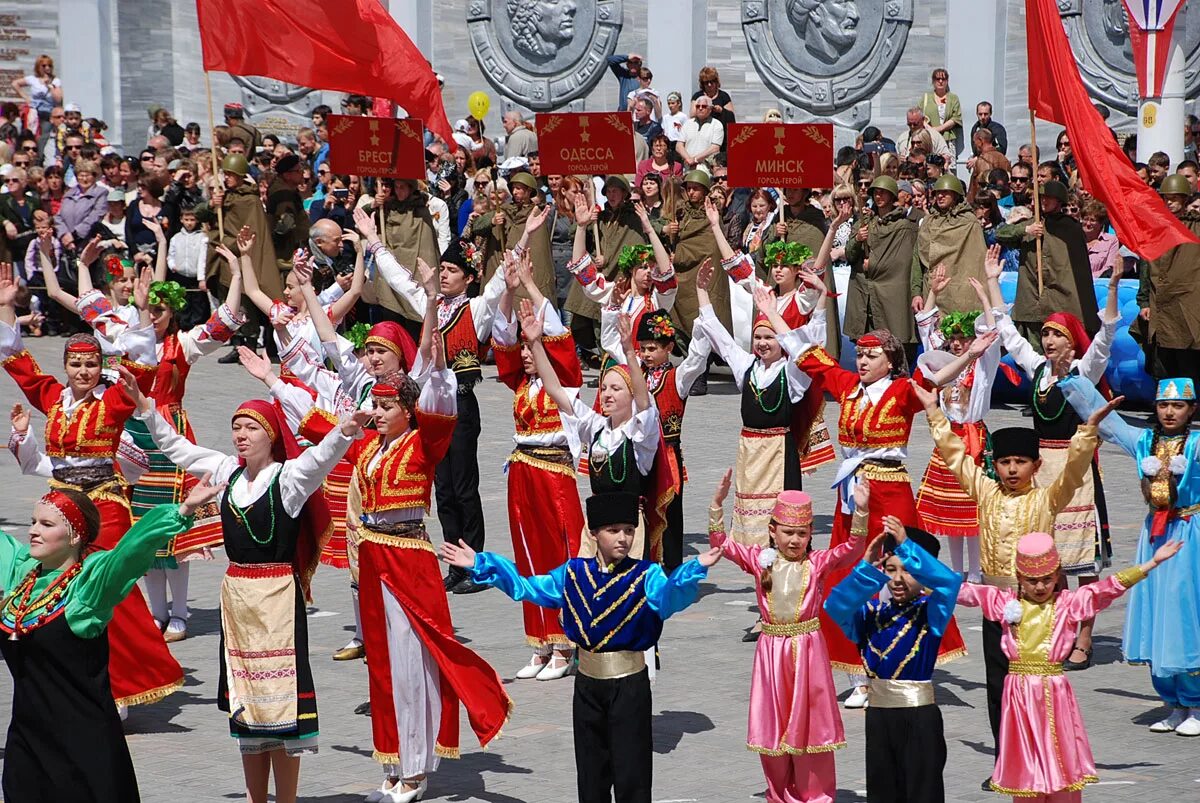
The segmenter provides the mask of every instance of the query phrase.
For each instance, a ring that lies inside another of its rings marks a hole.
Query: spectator
[[[718,71],[709,65],[700,70],[698,79],[700,89],[692,95],[692,116],[696,115],[697,101],[702,97],[706,97],[710,100],[712,107],[712,116],[724,126],[736,121],[732,100],[728,93],[720,88],[720,79]]]
[[[953,165],[955,161],[955,154],[942,135],[927,124],[924,111],[918,107],[911,107],[906,114],[906,131],[896,138],[896,146],[897,154],[903,159],[908,159],[915,138],[923,142],[925,138],[921,135],[924,131],[928,136],[931,147],[926,153],[932,153],[942,156],[948,165]]]
[[[1068,132],[1064,130],[1059,132],[1056,138],[1056,158],[1060,165],[1064,174],[1072,179],[1076,175],[1076,164],[1072,149]]]
[[[125,238],[125,218],[126,204],[123,190],[110,188],[107,192],[107,209],[105,215],[93,227],[89,235],[89,239],[100,237],[99,247],[105,252],[114,251],[127,253]]]
[[[682,171],[679,163],[670,160],[670,142],[666,135],[661,132],[650,140],[650,156],[636,165],[635,187],[640,187],[642,180],[647,174],[652,172],[664,177],[681,175]]]
[[[465,121],[467,125],[467,135],[469,139],[469,148],[475,163],[478,166],[495,165],[497,157],[496,147],[493,141],[485,135],[485,127],[482,121],[478,120],[472,116],[468,116]]]
[[[1006,172],[1012,168],[1008,159],[995,146],[992,132],[985,128],[979,128],[972,135],[972,146],[976,154],[967,163],[971,171],[970,182],[967,195],[967,200],[972,203],[983,186],[987,184],[989,175],[995,170]]]
[[[279,271],[283,273],[290,269],[294,252],[307,244],[309,223],[303,207],[303,200],[299,190],[304,180],[302,159],[294,154],[287,154],[275,163],[275,176],[268,186],[265,208],[270,228]]]
[[[62,168],[56,165],[52,165],[44,169],[43,175],[46,186],[45,192],[38,192],[42,208],[48,211],[53,216],[57,216],[61,208],[66,191],[64,179],[64,172]]]
[[[976,111],[977,119],[970,132],[973,138],[975,132],[981,129],[986,129],[992,133],[995,147],[1002,154],[1007,155],[1007,133],[1005,127],[992,118],[992,104],[986,100],[977,104]]]
[[[933,183],[932,205],[920,227],[913,264],[913,278],[910,296],[913,312],[920,312],[929,287],[928,273],[943,264],[949,284],[937,293],[937,305],[942,312],[966,312],[979,308],[978,299],[970,283],[971,278],[983,283],[987,281],[983,271],[987,247],[971,206],[964,202],[964,190],[961,180],[947,173]]]
[[[1010,193],[1000,198],[998,205],[1002,213],[1007,217],[1010,211],[1016,206],[1027,206],[1032,208],[1032,171],[1029,165],[1019,162],[1011,166],[1009,181]]]
[[[200,141],[201,131],[200,125],[195,122],[188,122],[184,129],[184,141],[177,147],[183,152],[190,154],[194,154],[203,147]]]
[[[340,105],[343,114],[350,116],[366,116],[371,104],[370,100],[366,96],[359,94],[351,94],[343,98]]]
[[[652,115],[652,104],[645,98],[640,98],[634,102],[634,126],[636,133],[641,134],[648,146],[655,137],[662,134],[662,126],[656,122]]]
[[[171,180],[162,197],[162,214],[169,222],[168,237],[172,236],[179,230],[181,210],[185,208],[195,207],[202,203],[204,195],[198,181],[196,161],[185,159],[171,163],[174,167]]]
[[[309,220],[310,224],[322,219],[332,220],[342,228],[351,230],[354,228],[353,213],[359,199],[357,188],[361,186],[352,180],[353,176],[335,175],[327,180],[326,190],[319,202],[314,202],[309,209]],[[322,169],[328,172],[328,165],[324,165]]]
[[[22,155],[26,157],[30,160],[30,166],[40,165],[39,150],[36,137],[29,131],[25,131],[17,138],[14,148],[14,155]]]
[[[1120,252],[1120,244],[1114,234],[1108,233],[1109,222],[1106,207],[1098,201],[1091,200],[1084,203],[1081,209],[1081,223],[1087,243],[1088,254],[1092,277],[1097,278],[1110,277],[1113,270],[1123,270],[1123,262]]]
[[[1069,183],[1069,179],[1060,162],[1055,160],[1041,162],[1037,168],[1036,179],[1039,187],[1050,181],[1056,181],[1066,185]]]
[[[1161,186],[1169,171],[1170,167],[1170,158],[1165,152],[1157,151],[1151,155],[1147,161],[1147,165],[1150,177],[1150,185],[1156,189]]]
[[[682,110],[682,99],[680,93],[674,91],[668,94],[668,114],[659,122],[664,132],[672,143],[682,142],[684,138],[683,130],[689,118]]]
[[[20,118],[20,110],[16,103],[10,101],[0,104],[0,141],[10,145],[14,145],[22,130],[23,124]]]
[[[56,77],[53,59],[48,55],[42,54],[35,60],[32,73],[12,80],[11,85],[13,92],[25,100],[37,118],[25,120],[24,125],[28,130],[36,132],[41,125],[52,122],[50,116],[53,108],[62,104],[63,92],[61,81]]]
[[[1028,144],[1023,144],[1018,151],[1018,162],[1027,165],[1032,169],[1035,162],[1033,147]]]
[[[1150,170],[1147,164],[1139,162],[1135,162],[1133,165],[1135,172],[1142,181],[1148,186],[1152,186]]]
[[[515,157],[526,157],[531,152],[537,150],[537,138],[533,130],[526,124],[522,112],[515,110],[510,110],[503,115],[502,124],[506,134],[504,154],[506,158]]]
[[[93,225],[105,214],[107,203],[107,192],[97,185],[99,169],[97,163],[80,160],[75,166],[77,185],[66,191],[62,197],[62,202],[56,217],[56,232],[65,249],[77,252],[83,248],[84,242]]]
[[[701,169],[707,170],[706,161],[721,150],[724,143],[724,128],[721,122],[714,114],[711,99],[702,93],[693,103],[695,115],[684,127],[683,141],[676,144],[677,153],[688,170]]]
[[[65,109],[61,106],[55,106],[50,111],[48,123],[40,126],[41,130],[38,141],[38,149],[42,156],[42,165],[49,165],[58,163],[60,152],[58,140],[58,133],[65,120]]]
[[[919,104],[928,124],[933,131],[940,134],[950,148],[957,154],[962,148],[962,110],[958,96],[949,91],[949,73],[943,68],[936,68],[932,73],[932,91],[925,92]],[[947,162],[953,164],[953,159],[947,157]]]
[[[226,125],[229,129],[229,134],[231,138],[235,137],[241,140],[243,144],[243,150],[256,150],[263,145],[263,137],[259,130],[245,119],[245,111],[243,105],[239,103],[226,103],[223,110]]]
[[[1200,135],[1200,118],[1192,114],[1188,114],[1185,119],[1183,143],[1183,160],[1188,160],[1197,161],[1197,136]]]
[[[299,154],[313,171],[317,172],[328,157],[329,147],[327,143],[321,143],[312,128],[302,127],[297,132],[297,149]]]
[[[310,113],[311,117],[312,128],[316,130],[326,125],[328,116],[332,113],[332,108],[324,103],[313,107]]]
[[[153,220],[163,226],[165,236],[170,228],[160,222],[164,214],[162,199],[166,184],[157,175],[143,174],[137,183],[138,193],[137,200],[127,207],[125,217],[125,239],[130,255],[139,252],[155,252],[157,248],[157,238],[154,232],[145,226],[144,220]]]
[[[206,321],[211,313],[205,278],[208,247],[208,235],[199,224],[199,215],[196,207],[185,207],[180,210],[180,229],[169,241],[167,258],[168,278],[177,282],[187,290],[201,292],[187,292],[185,310],[180,315],[180,327],[186,329]]]
[[[607,60],[608,66],[618,81],[618,111],[627,111],[629,107],[629,95],[640,88],[639,76],[642,65],[642,58],[639,54],[610,55]]]
[[[0,194],[0,217],[3,233],[0,261],[9,262],[19,262],[24,259],[25,252],[34,236],[33,221],[33,213],[40,209],[40,203],[36,192],[28,188],[27,173],[23,167],[14,167],[4,179],[6,193]]]
[[[1187,159],[1180,162],[1176,168],[1176,173],[1183,176],[1188,182],[1194,194],[1197,190],[1197,182],[1200,177],[1200,164],[1193,160]]]
[[[862,133],[862,152],[868,154],[896,153],[897,149],[895,141],[885,138],[881,130],[875,126],[867,126]],[[778,122],[782,122],[781,114]]]
[[[1200,245],[1188,243],[1171,248],[1156,260],[1142,261],[1139,267],[1139,286],[1137,301],[1140,311],[1138,328],[1146,358],[1146,371],[1157,379],[1173,377],[1189,377],[1200,383],[1200,283],[1196,280],[1200,271]],[[1168,209],[1194,236],[1200,233],[1200,216],[1186,208],[1191,190],[1185,179],[1171,175],[1164,180],[1159,190]]]
[[[647,67],[642,67],[638,73],[638,88],[629,93],[627,97],[627,107],[631,108],[636,99],[646,99],[650,105],[652,119],[656,122],[662,121],[662,110],[661,99],[657,90],[652,88],[653,73]]]

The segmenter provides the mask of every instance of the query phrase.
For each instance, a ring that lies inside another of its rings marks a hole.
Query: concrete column
[[[707,0],[653,0],[647,4],[647,19],[646,30],[654,33],[649,39],[645,56],[647,65],[654,74],[653,85],[664,93],[663,101],[664,113],[666,108],[665,92],[679,91],[683,97],[685,113],[689,107],[690,89],[696,85],[696,77],[707,58],[706,31],[708,5]],[[730,35],[741,36],[740,30]]]
[[[1182,33],[1185,29],[1187,8],[1180,9],[1175,20],[1172,38],[1168,41],[1159,34],[1156,45],[1171,48],[1161,97],[1142,98],[1139,106],[1138,121],[1137,160],[1145,163],[1154,152],[1161,151],[1169,154],[1172,166],[1183,160],[1183,140],[1185,88],[1185,55],[1182,45]]]
[[[428,59],[432,60],[433,44],[432,0],[387,0],[384,4],[393,18],[406,33],[413,42]]]
[[[946,44],[945,67],[950,75],[950,87],[962,103],[964,140],[960,153],[960,172],[965,172],[965,160],[971,155],[969,133],[976,120],[975,106],[985,100],[992,103],[997,121],[1004,124],[1009,133],[1008,157],[1014,160],[1021,135],[1021,121],[1002,119],[1005,102],[1005,60],[1007,13],[1007,0],[973,0],[969,2],[947,2]]]
[[[109,124],[108,140],[112,142],[122,142],[122,135],[119,114],[119,87],[115,74],[114,54],[117,49],[112,37],[114,8],[111,0],[58,0],[60,52],[56,63],[65,89],[64,102],[78,102],[87,116],[99,116]]]

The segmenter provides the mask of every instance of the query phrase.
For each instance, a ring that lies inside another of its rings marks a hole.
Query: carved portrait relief
[[[533,60],[547,60],[556,58],[559,48],[570,43],[575,34],[574,20],[577,10],[576,0],[507,0],[507,7],[511,28],[511,34],[514,47]]]

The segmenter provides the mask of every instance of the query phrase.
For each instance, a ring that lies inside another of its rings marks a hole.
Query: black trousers
[[[579,674],[575,680],[573,704],[573,724],[579,803],[612,803],[614,790],[616,803],[650,803],[652,783],[651,689],[647,669],[636,674],[612,680],[598,680]]]
[[[868,707],[866,715],[867,799],[870,803],[944,803],[943,775],[947,754],[941,713],[936,704],[909,708],[886,708]]]
[[[683,561],[684,524],[683,515],[683,492],[682,487],[666,510],[666,527],[663,534],[662,551],[663,565],[664,569],[668,574],[681,565]]]
[[[187,291],[185,308],[178,313],[178,323],[181,330],[187,330],[206,322],[212,313],[207,292],[198,291],[199,284],[196,279],[172,271],[168,271],[168,279],[178,282]]]
[[[593,356],[598,355],[600,351],[596,332],[597,324],[596,320],[576,314],[571,318],[570,330],[578,348],[582,352]]]
[[[435,493],[438,516],[444,540],[455,544],[460,538],[475,551],[482,551],[484,546],[484,520],[479,490],[478,441],[481,430],[479,405],[473,391],[460,391],[457,397],[458,417],[447,453],[435,470]]]
[[[998,759],[998,751],[1001,715],[1001,703],[1005,678],[1008,673],[1009,662],[1003,651],[1001,644],[1002,629],[1000,624],[985,618],[982,622],[982,642],[985,665],[988,714],[994,742],[994,756]]]
[[[1160,346],[1155,348],[1156,363],[1161,373],[1154,378],[1161,379],[1180,377],[1192,378],[1195,383],[1200,384],[1200,351],[1189,349],[1165,348]]]

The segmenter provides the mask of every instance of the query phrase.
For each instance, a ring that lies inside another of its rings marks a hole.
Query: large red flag
[[[377,0],[197,0],[204,68],[240,76],[260,76],[308,87],[384,97],[398,102],[412,117],[424,120],[427,127],[454,149],[455,143],[435,75],[424,56]]]
[[[1086,190],[1105,205],[1120,242],[1145,259],[1155,259],[1174,246],[1199,242],[1166,208],[1159,195],[1141,181],[1093,105],[1083,84],[1054,0],[1026,0],[1026,18],[1030,107],[1039,118],[1064,125],[1069,133],[1080,176]]]

